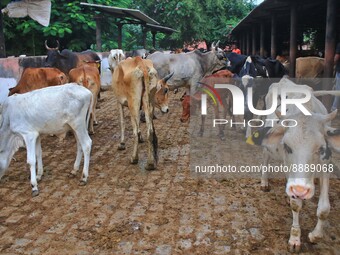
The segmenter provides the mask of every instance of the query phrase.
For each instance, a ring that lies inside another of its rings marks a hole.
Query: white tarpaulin
[[[44,26],[48,26],[50,21],[51,5],[51,1],[49,0],[24,0],[20,1],[14,1],[9,3],[6,8],[2,9],[2,13],[7,13],[8,16],[12,18],[19,18],[29,16],[33,19],[37,21],[39,23]]]

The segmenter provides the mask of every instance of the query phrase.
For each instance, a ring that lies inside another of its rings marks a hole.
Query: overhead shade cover
[[[22,0],[20,1],[13,1],[8,4],[3,10],[2,8],[2,13],[6,13],[9,17],[14,18],[20,18],[28,16],[35,20],[39,23],[44,26],[48,26],[50,21],[51,5],[51,1],[49,0]]]

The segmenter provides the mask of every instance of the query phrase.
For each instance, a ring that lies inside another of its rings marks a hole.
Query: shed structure
[[[80,5],[87,9],[95,10],[100,13],[93,16],[96,21],[96,40],[97,50],[100,51],[102,43],[101,42],[101,20],[105,14],[115,18],[115,24],[118,30],[118,37],[117,39],[119,48],[122,48],[122,31],[123,25],[128,24],[138,24],[142,26],[143,36],[143,47],[146,48],[146,35],[148,31],[151,31],[153,37],[152,42],[153,47],[155,48],[156,40],[156,36],[157,32],[172,34],[173,32],[177,32],[176,30],[168,27],[163,26],[156,21],[145,14],[139,10],[135,9],[131,9],[115,7],[95,4],[92,4],[81,2]]]
[[[265,0],[253,10],[232,29],[231,33],[238,42],[243,53],[250,55],[254,54],[258,54],[265,57],[270,57],[274,58],[285,51],[289,54],[290,67],[289,74],[290,77],[295,77],[296,58],[299,56],[298,45],[302,45],[304,33],[314,31],[317,37],[322,43],[325,60],[324,77],[329,78],[333,76],[333,59],[335,52],[336,43],[340,41],[340,0]],[[330,90],[332,85],[328,82],[323,84],[323,89]],[[324,101],[328,107],[331,102],[328,96]]]

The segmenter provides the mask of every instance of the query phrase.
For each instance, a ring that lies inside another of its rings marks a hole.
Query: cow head
[[[47,58],[46,58],[44,66],[47,67],[55,67],[59,58],[63,58],[64,56],[60,54],[59,47],[59,41],[57,41],[57,47],[55,48],[50,48],[47,44],[47,39],[45,42],[45,47],[47,50]]]
[[[173,76],[174,72],[171,73],[163,78],[164,79],[159,80],[157,86],[157,90],[155,94],[155,106],[160,109],[162,113],[166,113],[169,112],[168,101],[169,103],[168,95],[169,87],[167,83],[168,80]]]
[[[109,56],[108,55],[109,68],[111,71],[112,73],[114,69],[118,64],[120,62],[126,58],[124,53],[123,50],[119,49],[113,49],[112,51],[111,49]]]
[[[324,171],[329,169],[329,165],[331,157],[331,149],[340,152],[340,130],[333,129],[328,126],[329,122],[336,117],[337,111],[325,115],[321,114],[314,114],[311,116],[306,116],[301,113],[289,116],[286,120],[290,119],[297,120],[298,126],[287,128],[280,126],[271,129],[265,136],[261,143],[266,148],[276,148],[282,152],[285,166],[290,168],[287,179],[286,192],[289,197],[303,199],[309,199],[313,197],[315,191],[314,178]]]

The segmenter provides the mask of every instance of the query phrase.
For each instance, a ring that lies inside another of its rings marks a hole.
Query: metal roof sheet
[[[102,12],[105,12],[114,16],[121,18],[131,18],[137,21],[139,21],[139,23],[148,23],[154,25],[160,25],[159,23],[142,12],[136,9],[131,9],[115,7],[102,5],[95,4],[91,4],[82,2],[79,4],[83,6],[91,7]]]

